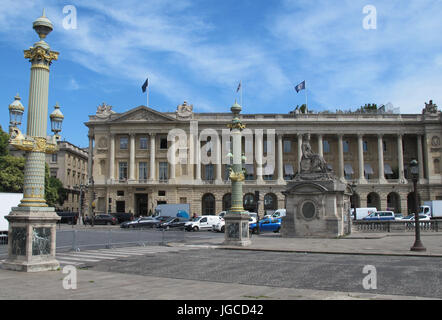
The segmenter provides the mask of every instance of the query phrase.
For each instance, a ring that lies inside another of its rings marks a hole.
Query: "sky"
[[[58,101],[65,118],[62,134],[63,138],[80,147],[88,146],[87,128],[84,124],[102,102],[108,103],[117,112],[124,112],[147,103],[147,97],[140,87],[149,77],[149,107],[162,112],[174,112],[178,105],[186,101],[194,106],[194,112],[228,112],[235,99],[242,99],[236,91],[238,83],[242,82],[243,113],[288,113],[308,99],[309,110],[318,111],[354,110],[367,103],[392,104],[403,113],[421,113],[425,102],[431,100],[442,106],[442,0],[338,0],[334,1],[322,0],[143,0],[60,1],[42,0],[3,0],[0,9],[0,125],[7,131],[9,121],[8,106],[19,92],[24,106],[28,107],[30,63],[23,58],[23,51],[39,40],[31,23],[42,14],[43,7],[55,30],[46,39],[52,50],[60,52],[59,60],[52,63],[50,76],[49,113]],[[297,93],[293,88],[305,79],[307,90]],[[25,113],[22,131],[27,127]],[[368,4],[372,10],[364,11]]]

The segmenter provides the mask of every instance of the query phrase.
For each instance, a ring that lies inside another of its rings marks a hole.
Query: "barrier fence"
[[[378,233],[386,232],[390,233],[397,232],[414,232],[415,228],[415,222],[393,221],[353,221],[352,228],[354,232],[380,232]],[[421,232],[438,232],[442,231],[442,220],[433,220],[429,221],[423,221],[419,222]]]

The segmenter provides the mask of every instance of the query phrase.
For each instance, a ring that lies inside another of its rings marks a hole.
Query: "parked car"
[[[404,219],[404,215],[401,213],[396,213],[394,214],[395,216],[395,221],[402,221]]]
[[[134,220],[134,217],[132,213],[111,213],[109,214],[113,216],[117,219],[117,223],[120,224],[125,222]]]
[[[224,218],[221,218],[218,222],[212,225],[212,231],[220,232],[224,232],[225,230],[225,222]]]
[[[377,211],[369,214],[367,217],[363,218],[364,221],[394,221],[395,219],[395,217],[394,212],[390,211]]]
[[[179,228],[184,229],[184,227],[185,223],[189,222],[189,219],[180,217],[170,217],[170,218],[161,223],[157,225],[158,228],[162,228],[167,230],[173,228]]]
[[[197,218],[192,221],[190,221],[185,224],[185,228],[187,231],[191,231],[191,230],[195,231],[204,230],[208,230],[212,229],[213,225],[219,222],[221,218],[219,216],[211,215],[206,215]]]
[[[117,223],[117,219],[114,217],[108,214],[99,214],[95,216],[94,219],[93,223],[96,225],[116,225]],[[88,217],[86,217],[84,223],[87,224],[92,224],[92,219]]]
[[[78,212],[56,212],[59,217],[60,215],[61,219],[59,222],[60,223],[75,224],[73,225],[77,224],[77,221],[79,216]]]
[[[419,216],[419,222],[422,222],[431,221],[431,219],[428,215],[420,213]],[[410,222],[414,222],[415,221],[415,217],[413,214],[409,220]]]
[[[259,231],[262,232],[267,232],[272,231],[275,233],[279,232],[281,227],[281,218],[266,218],[259,221]],[[257,222],[249,224],[249,229],[252,234],[256,234],[258,230],[257,226]]]
[[[120,225],[121,228],[152,228],[157,226],[168,219],[170,219],[170,217],[160,216],[156,216],[158,217],[141,217],[137,219],[132,221],[126,222]]]

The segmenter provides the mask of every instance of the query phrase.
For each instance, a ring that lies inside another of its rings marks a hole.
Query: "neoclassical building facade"
[[[246,180],[244,184],[244,208],[251,211],[256,210],[255,195],[259,194],[258,210],[260,215],[285,206],[284,190],[297,171],[301,158],[302,139],[306,133],[310,133],[310,143],[313,150],[324,157],[328,165],[339,179],[353,185],[355,193],[351,201],[358,207],[376,207],[380,210],[389,209],[407,214],[414,208],[409,164],[414,159],[418,160],[418,188],[420,201],[442,199],[441,157],[442,117],[436,106],[430,102],[420,114],[359,113],[257,114],[247,113],[247,107],[241,117],[246,126],[243,151],[245,156]],[[137,215],[146,215],[161,203],[190,203],[192,213],[203,214],[215,214],[230,207],[230,182],[228,178],[229,160],[226,156],[230,151],[227,125],[232,119],[232,113],[194,113],[192,106],[185,102],[174,112],[162,113],[142,105],[123,113],[115,113],[109,105],[101,104],[85,124],[89,129],[89,153],[88,174],[94,187],[89,189],[94,198],[95,212],[131,212]],[[181,134],[181,138],[176,136],[173,132]]]

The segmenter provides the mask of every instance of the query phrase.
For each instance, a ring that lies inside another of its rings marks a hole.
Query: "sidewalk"
[[[252,236],[252,244],[247,247],[223,246],[223,239],[213,239],[209,240],[193,241],[193,244],[198,245],[214,246],[219,249],[269,251],[312,253],[343,254],[357,254],[372,255],[415,256],[442,257],[442,233],[431,233],[421,234],[421,240],[427,249],[427,252],[414,252],[410,250],[414,243],[414,233],[389,234],[385,233],[356,233],[344,238],[338,239],[296,238],[282,238],[279,234],[268,233]],[[181,245],[172,243],[168,245]]]

